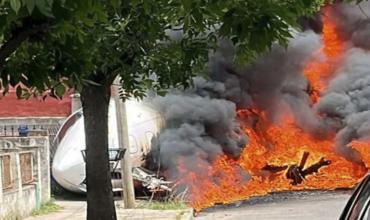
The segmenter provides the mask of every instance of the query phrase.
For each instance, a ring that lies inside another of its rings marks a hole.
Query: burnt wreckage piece
[[[321,167],[327,166],[331,164],[331,161],[322,158],[317,162],[310,166],[306,168],[304,168],[306,163],[309,156],[309,152],[304,152],[304,153],[299,164],[300,165],[295,164],[291,165],[278,166],[272,165],[267,165],[261,169],[267,171],[274,173],[280,172],[286,170],[286,174],[285,174],[288,179],[292,180],[290,183],[293,185],[297,185],[302,183],[306,176],[311,175],[318,172]]]

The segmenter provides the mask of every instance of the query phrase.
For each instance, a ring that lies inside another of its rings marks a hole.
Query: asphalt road
[[[241,202],[225,206],[220,206],[206,210],[198,214],[195,220],[276,220],[338,220],[342,210],[344,207],[352,192],[348,190],[339,190],[335,191],[307,191],[293,192],[277,193],[267,196],[259,198],[255,198],[242,203]]]
[[[348,199],[352,192],[349,190],[338,190],[334,191],[304,191],[277,193],[257,198],[250,199],[243,202],[239,202],[229,205],[223,205],[201,211],[193,220],[338,220],[340,214]],[[63,207],[63,209],[55,213],[43,216],[31,217],[24,219],[28,220],[84,220],[86,215],[86,202],[83,200],[75,200],[61,200],[56,203]],[[141,220],[148,219],[153,220],[164,219],[163,217],[155,218],[153,216],[146,218],[135,217]],[[178,219],[177,217],[173,217],[167,216],[167,219]],[[130,217],[125,219],[134,219],[135,214]]]

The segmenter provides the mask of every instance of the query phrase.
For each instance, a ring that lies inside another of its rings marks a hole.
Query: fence
[[[23,127],[25,127],[29,130],[27,131],[32,131],[47,130],[49,135],[49,139],[54,139],[54,138],[58,131],[60,126],[60,124],[54,124],[42,125],[30,124],[22,125],[11,124],[7,125],[0,125],[0,137],[19,137],[19,129]]]
[[[50,150],[50,154],[52,158],[54,154],[57,146],[53,146],[53,141],[57,134],[61,125],[61,122],[56,122],[52,124],[6,124],[0,125],[0,138],[13,137],[18,137],[20,136],[19,132],[19,128],[26,127],[29,132],[47,131],[47,133],[49,138]]]

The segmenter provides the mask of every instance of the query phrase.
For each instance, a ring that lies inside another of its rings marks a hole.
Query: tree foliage
[[[217,43],[220,38],[230,39],[236,47],[236,61],[247,62],[276,43],[287,45],[291,28],[297,28],[297,19],[302,16],[308,16],[318,10],[326,1],[321,0],[123,0],[0,0],[0,88],[5,94],[10,87],[15,87],[18,96],[27,98],[31,95],[45,97],[49,95],[60,99],[69,88],[81,92],[84,109],[85,123],[88,217],[95,219],[116,219],[109,171],[107,119],[110,87],[117,75],[121,77],[122,97],[143,97],[148,88],[162,94],[170,87],[190,87],[194,75],[201,72],[208,58],[208,53],[217,47]],[[101,206],[100,201],[106,206]]]
[[[79,91],[88,83],[99,83],[99,77],[114,78],[118,73],[122,79],[123,96],[142,97],[148,88],[161,92],[172,86],[189,86],[195,73],[200,72],[207,58],[209,50],[217,47],[217,38],[229,38],[237,47],[237,60],[247,61],[268,48],[274,43],[286,44],[290,34],[290,28],[297,27],[296,21],[298,17],[311,14],[319,9],[325,0],[308,1],[304,0],[262,0],[258,1],[232,0],[223,1],[217,0],[159,0],[155,1],[143,0],[120,1],[116,0],[105,1],[87,0],[72,1],[68,0],[2,0],[0,12],[0,66],[2,83],[5,92],[9,86],[17,86],[20,81],[24,85],[23,90],[19,89],[19,93],[27,97],[31,94],[42,95],[48,90],[52,96],[61,97],[68,87]],[[14,50],[4,51],[21,33],[26,35],[15,44]]]
[[[85,34],[83,30],[93,26],[98,22],[106,22],[108,14],[103,9],[103,3],[88,0],[72,1],[34,0],[3,0],[1,3],[0,14],[0,67],[2,86],[4,93],[8,91],[9,86],[15,87],[21,82],[26,93],[22,93],[19,86],[17,94],[27,94],[42,95],[44,90],[53,89],[52,96],[59,96],[63,95],[65,88],[61,82],[62,77],[71,77],[71,75],[57,69],[58,59],[58,52],[62,53],[68,43],[72,39],[83,40]],[[74,62],[74,66],[70,65],[71,68],[84,69],[88,67],[75,62],[80,60],[89,59],[81,53],[75,54],[71,51],[66,52],[71,55],[76,57],[67,62]],[[80,76],[69,80],[80,79]],[[58,44],[53,45],[54,41]],[[57,48],[60,44],[61,48]],[[46,48],[50,46],[54,48]]]

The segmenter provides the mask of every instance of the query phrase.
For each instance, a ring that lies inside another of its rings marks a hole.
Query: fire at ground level
[[[228,102],[217,100],[211,103],[209,108],[204,107],[208,99],[197,98],[205,102],[197,106],[192,97],[182,96],[180,103],[175,101],[177,96],[173,95],[159,102],[169,128],[159,135],[158,140],[161,150],[157,150],[161,156],[163,165],[163,175],[170,180],[176,180],[187,192],[187,201],[197,212],[217,204],[226,204],[238,201],[243,201],[254,196],[262,196],[272,192],[320,189],[325,190],[332,190],[340,188],[353,188],[370,169],[370,104],[369,100],[370,76],[368,61],[370,54],[370,49],[360,44],[368,41],[368,37],[358,42],[353,38],[359,34],[353,30],[369,32],[360,23],[370,24],[369,18],[356,8],[342,4],[325,7],[321,11],[322,31],[318,45],[306,54],[302,50],[313,43],[310,39],[311,33],[301,33],[284,53],[277,49],[264,56],[241,73],[225,68],[224,77],[237,82],[225,89],[232,90],[235,85],[243,92],[236,97],[242,99],[246,96],[245,103],[235,103],[238,126],[224,119],[234,117],[214,102],[227,106]],[[248,138],[248,142],[238,155],[237,148],[244,134]],[[185,110],[176,109],[176,114],[165,107],[174,102]],[[217,106],[217,110],[225,114],[208,113]],[[186,113],[186,100],[193,108]],[[348,19],[352,21],[352,25],[341,25]],[[219,72],[222,65],[214,65]],[[346,30],[347,26],[354,26],[352,30]],[[241,128],[232,130],[231,126]],[[193,113],[200,108],[200,112]]]
[[[237,160],[224,156],[218,157],[212,166],[207,166],[199,162],[195,156],[192,162],[201,169],[208,171],[202,174],[190,172],[187,168],[189,163],[179,160],[179,172],[181,177],[179,182],[187,186],[190,192],[187,199],[196,212],[214,205],[231,203],[235,201],[243,201],[254,196],[262,196],[272,192],[293,190],[291,191],[310,189],[326,189],[350,188],[355,186],[367,172],[368,163],[364,160],[365,164],[352,162],[337,154],[333,149],[333,140],[318,140],[309,135],[304,133],[286,118],[283,126],[268,125],[264,128],[264,123],[261,115],[252,129],[244,126],[244,131],[249,137],[249,143]],[[363,158],[367,158],[367,154],[364,149],[368,149],[368,143],[355,142],[350,146],[358,151]],[[249,112],[242,111],[240,117],[247,116],[251,119]],[[244,175],[246,170],[251,176]]]

